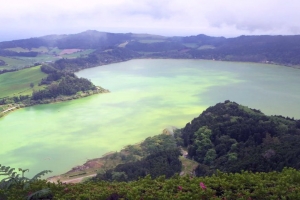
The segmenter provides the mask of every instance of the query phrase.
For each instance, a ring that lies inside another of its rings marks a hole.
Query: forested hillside
[[[136,58],[139,58],[141,55],[138,53],[131,50],[117,47],[104,51],[102,50],[97,50],[86,57],[81,57],[70,59],[60,59],[54,62],[54,67],[59,70],[68,71],[72,71],[72,72],[81,70],[87,68],[93,67],[101,65],[108,64],[116,62],[120,62]]]
[[[32,57],[36,60],[43,60],[44,57],[51,61],[58,60],[62,54],[58,53],[66,49],[79,51],[90,50],[97,50],[98,53],[88,56],[87,58],[69,62],[77,63],[81,67],[91,67],[97,64],[106,64],[114,62],[118,62],[142,56],[146,58],[174,58],[203,59],[233,61],[240,61],[253,62],[270,63],[299,67],[300,63],[299,53],[300,53],[300,35],[288,36],[270,36],[266,35],[260,36],[241,36],[234,38],[216,37],[212,37],[202,34],[194,36],[180,37],[167,37],[145,34],[121,33],[108,33],[89,30],[78,34],[62,35],[52,35],[36,38],[25,39],[10,41],[0,42],[0,56],[3,56],[12,58],[16,57],[20,58]],[[78,58],[81,57],[75,54],[69,58]],[[120,48],[124,50],[117,49],[116,53],[116,48]]]
[[[195,171],[198,176],[213,174],[217,169],[226,172],[238,172],[242,170],[249,170],[255,172],[266,172],[276,170],[281,170],[285,167],[292,167],[298,169],[300,168],[300,150],[299,146],[300,138],[300,120],[296,120],[279,116],[267,116],[258,110],[249,108],[230,101],[225,101],[225,103],[220,103],[207,109],[198,117],[193,120],[184,127],[181,132],[184,146],[188,148],[188,156],[201,164]]]

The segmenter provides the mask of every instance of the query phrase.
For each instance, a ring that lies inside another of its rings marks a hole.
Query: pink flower
[[[204,183],[202,182],[200,182],[200,187],[205,190],[206,190],[206,187]]]
[[[182,186],[178,186],[178,190],[182,191]]]

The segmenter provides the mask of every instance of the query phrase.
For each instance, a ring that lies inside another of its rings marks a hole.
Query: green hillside
[[[219,103],[214,106],[210,107],[199,116],[186,125],[181,132],[184,146],[188,148],[188,157],[200,163],[195,173],[200,176],[213,174],[217,169],[227,172],[239,172],[242,170],[249,170],[255,172],[267,172],[275,170],[279,171],[286,167],[292,167],[300,170],[300,159],[299,157],[300,149],[299,145],[300,141],[300,121],[286,117],[278,116],[266,116],[261,111],[237,104],[234,102],[226,101],[223,103]]]
[[[44,79],[47,75],[40,70],[40,66],[36,66],[36,67],[29,68],[21,70],[15,72],[11,72],[3,74],[0,75],[0,98],[7,97],[17,96],[22,95],[30,95],[32,94],[33,90],[37,90],[43,88],[43,87],[38,86],[38,85],[43,77]],[[35,87],[31,88],[30,84],[33,83]]]

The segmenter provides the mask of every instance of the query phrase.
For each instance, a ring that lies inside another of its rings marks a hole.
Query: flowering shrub
[[[286,168],[281,172],[257,173],[253,173],[245,171],[240,173],[225,173],[219,172],[209,177],[192,177],[187,176],[183,177],[176,175],[169,179],[167,179],[163,176],[153,179],[149,176],[138,180],[126,183],[124,182],[109,182],[101,181],[76,184],[66,184],[59,182],[55,184],[47,182],[43,180],[36,181],[32,183],[30,188],[24,190],[20,187],[12,187],[9,191],[8,196],[8,200],[21,200],[30,192],[40,190],[44,188],[49,188],[52,192],[52,199],[67,200],[90,200],[113,199],[127,199],[131,200],[138,199],[180,199],[184,200],[189,199],[239,199],[243,199],[247,200],[254,199],[266,200],[273,199],[299,199],[300,193],[300,171],[290,168]],[[3,191],[4,190],[0,190],[0,198]]]

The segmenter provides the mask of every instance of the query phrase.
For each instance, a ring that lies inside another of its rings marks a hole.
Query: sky
[[[121,33],[145,33],[169,36],[186,36],[202,34],[213,36],[236,37],[242,35],[293,35],[300,34],[300,0],[0,0],[1,9],[0,14],[0,41],[29,38],[53,34],[71,34],[83,32],[87,30],[95,30],[104,32]]]

